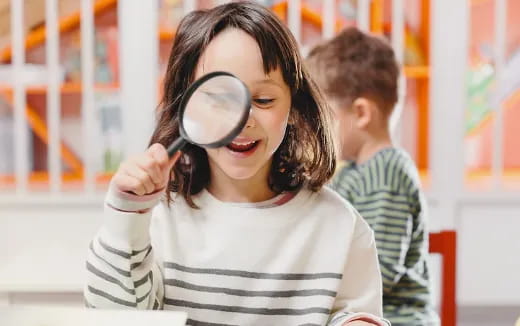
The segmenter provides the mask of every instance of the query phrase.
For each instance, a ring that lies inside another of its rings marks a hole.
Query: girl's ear
[[[353,101],[352,108],[354,115],[354,120],[355,118],[354,124],[360,129],[365,129],[370,123],[373,119],[373,107],[374,103],[369,99],[362,97],[360,97]]]

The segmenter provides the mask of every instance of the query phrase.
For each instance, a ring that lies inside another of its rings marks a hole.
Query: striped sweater
[[[87,261],[87,280],[85,296],[87,306],[95,308],[123,308],[176,310],[188,312],[188,325],[345,325],[354,320],[365,320],[377,325],[385,325],[382,315],[382,288],[373,234],[369,227],[352,207],[332,191],[327,189],[317,192],[301,190],[291,199],[278,205],[253,205],[221,202],[204,190],[193,198],[200,209],[191,209],[180,195],[169,207],[155,196],[130,196],[111,189],[107,196],[105,207],[105,223],[90,245]]]
[[[374,231],[383,283],[383,300],[384,316],[395,325],[438,325],[438,319],[431,305],[429,273],[427,260],[428,254],[428,239],[424,198],[421,192],[417,170],[412,160],[404,151],[394,148],[388,148],[379,152],[366,162],[360,165],[350,161],[340,170],[333,182],[333,188],[357,209]]]

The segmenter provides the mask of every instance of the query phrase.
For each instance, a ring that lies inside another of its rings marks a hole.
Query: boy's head
[[[315,80],[325,94],[329,104],[334,111],[339,127],[337,134],[343,159],[355,160],[362,146],[369,141],[375,141],[389,138],[388,122],[398,98],[398,86],[399,68],[391,46],[383,39],[363,33],[355,28],[348,28],[340,33],[334,38],[314,48],[310,53],[308,59],[308,65]]]

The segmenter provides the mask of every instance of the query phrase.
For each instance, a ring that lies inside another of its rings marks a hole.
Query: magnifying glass
[[[242,81],[230,73],[221,71],[209,73],[200,78],[191,85],[183,96],[180,106],[179,117],[180,137],[171,144],[167,150],[170,157],[183,148],[188,143],[208,148],[216,148],[226,146],[242,131],[248,119],[251,105],[251,98],[249,90]]]

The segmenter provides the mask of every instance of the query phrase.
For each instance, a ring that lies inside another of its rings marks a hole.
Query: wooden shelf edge
[[[36,184],[48,184],[50,179],[49,172],[31,172],[29,175],[29,183]],[[82,173],[75,173],[65,172],[67,173],[62,173],[61,180],[64,183],[69,183],[84,182]],[[95,177],[95,182],[98,184],[108,184],[114,173],[97,173]],[[0,184],[9,185],[14,185],[16,181],[15,175],[11,174],[0,174]]]
[[[428,66],[404,66],[404,73],[407,78],[420,79],[429,78],[430,72],[430,67]]]
[[[61,85],[60,91],[65,94],[82,93],[82,83],[65,83]],[[42,94],[47,93],[48,87],[47,85],[32,85],[26,87],[25,90],[27,94]],[[112,84],[98,84],[94,85],[94,91],[116,91],[120,88],[119,84],[116,83]],[[10,85],[0,85],[0,93],[12,93],[14,88]]]

